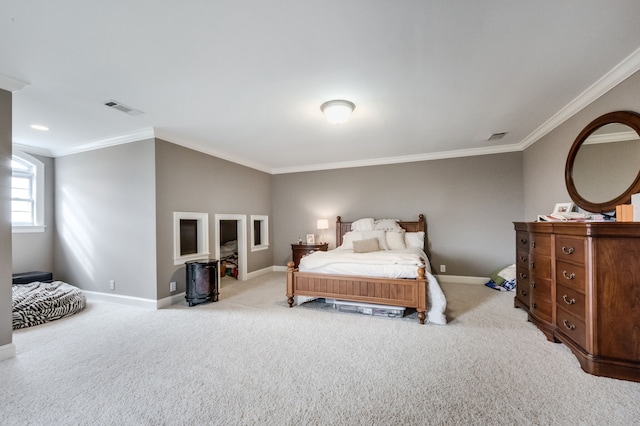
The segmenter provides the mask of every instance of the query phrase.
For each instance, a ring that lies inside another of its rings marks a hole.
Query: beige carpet
[[[284,273],[273,273],[245,282],[224,279],[220,302],[190,307],[183,303],[158,312],[90,300],[86,310],[72,317],[13,333],[18,356],[0,363],[0,425],[182,425],[219,424],[326,425],[489,424],[632,425],[640,419],[640,384],[587,375],[565,346],[548,342],[519,309],[513,309],[513,293],[500,292],[478,285],[442,284],[449,303],[447,326],[421,325],[412,318],[384,318],[319,309],[312,306],[285,307]]]

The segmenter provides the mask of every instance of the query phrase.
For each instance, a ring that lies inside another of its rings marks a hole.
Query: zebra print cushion
[[[86,304],[86,298],[79,288],[60,281],[55,281],[51,283],[34,282],[29,284],[12,285],[13,310],[12,319],[13,329],[24,328],[59,319],[73,314],[83,309]]]

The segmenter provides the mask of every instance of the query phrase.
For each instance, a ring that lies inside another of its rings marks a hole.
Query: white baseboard
[[[274,271],[274,267],[272,265],[271,267],[267,267],[256,271],[251,272],[247,274],[247,279],[249,279],[257,277]]]
[[[183,302],[186,302],[185,295],[186,297],[186,292],[182,292],[180,293],[174,294],[168,297],[161,299],[157,302],[157,309],[160,309],[169,307],[172,305]]]
[[[16,348],[14,343],[9,343],[0,347],[0,361],[13,358],[16,356]]]
[[[483,285],[491,279],[488,277],[462,276],[448,275],[435,275],[438,281],[442,283],[445,282],[461,283],[466,284],[479,284]]]
[[[159,301],[123,295],[114,294],[90,291],[83,290],[83,292],[86,296],[88,300],[104,301],[114,303],[125,305],[150,309],[158,309]]]
[[[185,292],[178,293],[162,299],[158,300],[147,299],[129,296],[82,290],[88,300],[92,300],[103,301],[154,310],[165,308],[185,300]],[[452,275],[435,275],[439,282],[449,282],[469,284],[484,284],[489,281],[489,277],[458,276]],[[287,266],[274,265],[247,274],[247,279],[254,278],[272,272],[287,272]],[[0,352],[0,360],[2,355]]]

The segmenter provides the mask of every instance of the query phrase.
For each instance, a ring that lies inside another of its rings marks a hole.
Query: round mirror
[[[621,111],[603,115],[592,122],[579,134],[569,152],[565,172],[565,178],[568,191],[575,204],[588,212],[606,212],[614,210],[616,205],[629,203],[632,194],[640,191],[640,115],[632,112]]]

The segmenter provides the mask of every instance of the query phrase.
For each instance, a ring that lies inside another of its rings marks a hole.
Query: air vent
[[[143,114],[143,112],[132,108],[113,100],[109,100],[104,103],[104,105],[109,107],[115,109],[133,116],[137,116]]]
[[[499,133],[495,133],[490,136],[487,140],[488,141],[494,141],[502,139],[508,132],[503,132]]]

